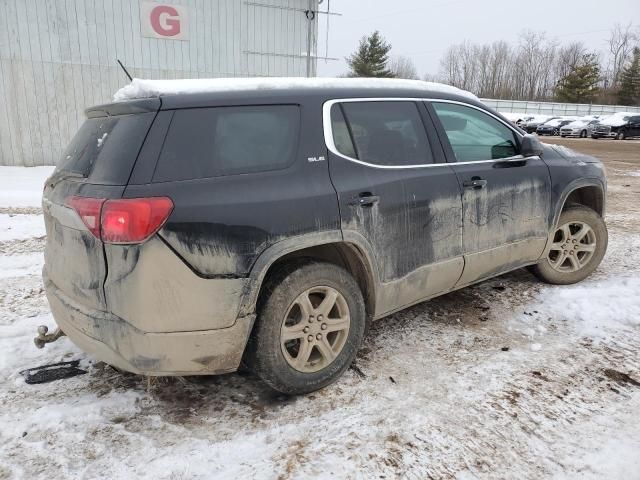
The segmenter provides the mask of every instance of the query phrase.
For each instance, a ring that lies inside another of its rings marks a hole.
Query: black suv
[[[620,119],[620,121],[613,125],[605,123],[597,126],[593,131],[591,136],[595,139],[602,138],[613,138],[619,140],[624,140],[633,137],[640,137],[640,115],[629,115]]]
[[[237,370],[242,361],[275,390],[293,394],[314,391],[337,379],[353,360],[370,322],[424,300],[526,266],[547,283],[568,284],[582,280],[597,268],[606,250],[607,232],[604,221],[605,175],[600,161],[561,147],[543,145],[470,95],[456,89],[420,82],[344,80],[301,80],[271,88],[268,80],[240,82],[234,89],[215,81],[201,83],[201,92],[180,93],[180,83],[165,82],[153,98],[134,99],[87,109],[87,118],[45,187],[43,202],[47,231],[44,277],[48,299],[57,325],[78,347],[123,370],[148,375],[218,374]],[[57,338],[41,328],[40,343]]]

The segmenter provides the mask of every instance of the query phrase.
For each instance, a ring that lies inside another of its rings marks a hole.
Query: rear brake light
[[[117,243],[122,244],[141,243],[149,238],[158,231],[165,222],[173,209],[172,200],[166,197],[158,197],[112,200],[95,199],[75,196],[70,198],[67,202],[80,216],[93,235],[107,243]]]
[[[147,239],[157,232],[167,219],[173,208],[173,203],[169,198],[163,197],[114,200],[107,200],[103,206],[101,219],[102,231],[102,240],[106,243],[139,243]]]

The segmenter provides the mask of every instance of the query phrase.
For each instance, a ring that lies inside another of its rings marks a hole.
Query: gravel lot
[[[640,478],[640,229],[640,141],[544,138],[599,157],[606,162],[609,186],[607,221],[610,229],[610,248],[601,267],[590,279],[572,288],[541,285],[527,271],[518,271],[422,304],[375,323],[354,366],[340,382],[320,392],[301,398],[284,398],[271,393],[249,374],[235,374],[218,377],[160,379],[149,384],[145,378],[122,374],[92,360],[65,339],[37,351],[31,340],[38,324],[53,325],[39,277],[44,242],[38,206],[18,195],[0,201],[0,376],[0,478],[311,478],[394,478],[439,479]],[[22,369],[77,358],[88,374],[35,387],[25,384],[18,372]],[[8,182],[7,172],[0,171],[0,182]]]

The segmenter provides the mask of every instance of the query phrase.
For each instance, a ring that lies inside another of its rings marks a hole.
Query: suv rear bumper
[[[45,275],[45,285],[46,293],[55,321],[64,332],[79,348],[101,360],[120,369],[134,373],[155,376],[194,375],[208,375],[232,372],[238,369],[255,316],[253,315],[237,319],[233,326],[221,329],[164,333],[141,331],[126,321],[112,314],[84,307],[66,296]]]

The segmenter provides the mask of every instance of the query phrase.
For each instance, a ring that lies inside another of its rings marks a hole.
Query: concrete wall
[[[0,165],[54,165],[60,157],[65,147],[83,120],[85,107],[110,101],[112,94],[129,81],[115,61],[119,58],[135,78],[186,78],[252,76],[305,76],[306,62],[308,20],[304,12],[309,6],[309,0],[164,0],[160,3],[186,6],[188,31],[186,40],[161,39],[144,37],[141,32],[141,0],[0,0]],[[317,34],[317,18],[312,24],[314,46]]]

